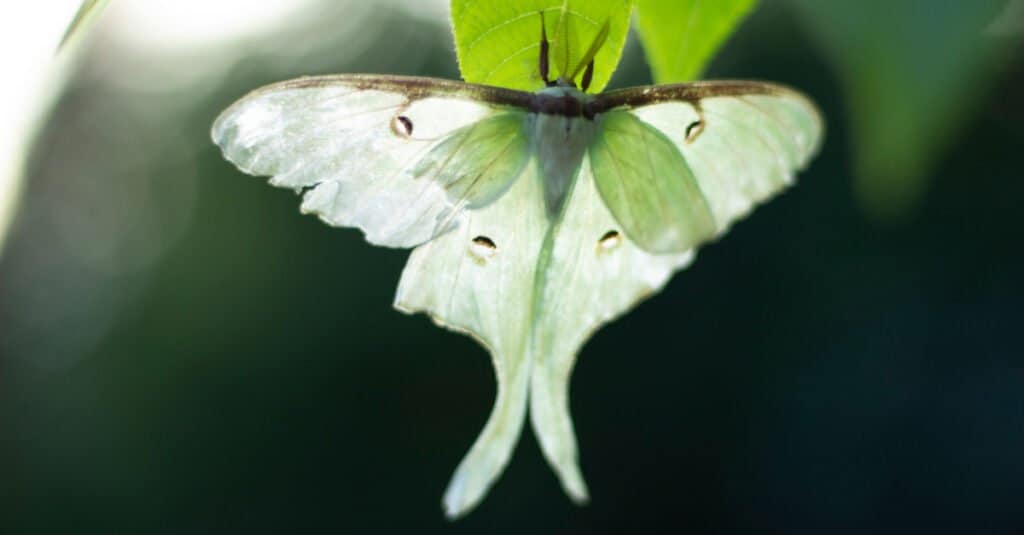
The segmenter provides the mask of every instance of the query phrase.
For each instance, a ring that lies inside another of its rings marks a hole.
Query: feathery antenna
[[[545,85],[550,87],[553,83],[549,78],[549,42],[546,33],[546,27],[543,10],[539,10],[539,14],[541,19],[541,37],[540,46],[539,69],[541,78]]]

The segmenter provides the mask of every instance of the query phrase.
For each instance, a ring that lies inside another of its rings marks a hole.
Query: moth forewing
[[[489,203],[508,186],[485,172],[494,159],[482,157],[490,145],[470,135],[468,144],[445,143],[446,139],[493,116],[528,109],[534,99],[530,93],[428,78],[368,75],[341,75],[305,78],[274,84],[254,91],[224,111],[213,126],[212,136],[226,157],[246,173],[270,177],[270,184],[303,192],[302,212],[316,214],[329,225],[360,228],[372,244],[394,247],[414,247],[458,226],[467,206]],[[465,176],[487,177],[491,180],[462,181],[445,172],[454,161]],[[503,153],[508,157],[529,150],[519,145]],[[433,167],[422,161],[428,155]],[[437,152],[443,144],[448,152]]]
[[[643,122],[656,129],[675,145],[690,170],[714,220],[715,230],[710,237],[724,233],[734,221],[746,215],[752,208],[793,183],[796,172],[802,169],[817,151],[822,139],[824,124],[816,105],[800,93],[779,85],[750,81],[724,81],[631,88],[597,95],[590,105],[595,114],[627,109]]]

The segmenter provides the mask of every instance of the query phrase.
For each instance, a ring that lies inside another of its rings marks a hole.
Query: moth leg
[[[594,66],[594,61],[592,58],[588,63],[581,80],[581,90],[586,91],[590,85],[593,76]]]
[[[539,67],[540,77],[547,87],[554,85],[553,81],[549,80],[549,42],[546,35],[546,24],[545,26],[543,11],[539,11],[541,19],[541,37],[540,44]]]

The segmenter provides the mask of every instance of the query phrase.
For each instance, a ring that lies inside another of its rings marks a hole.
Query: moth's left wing
[[[465,209],[482,207],[500,196],[521,172],[530,154],[522,129],[531,94],[511,90],[429,78],[368,75],[341,75],[304,78],[272,85],[251,93],[220,114],[211,134],[228,159],[249,174],[271,176],[270,184],[303,192],[302,212],[317,214],[330,225],[360,228],[372,244],[396,247],[413,247],[455,227],[463,220]]]
[[[485,427],[457,468],[444,495],[443,504],[448,517],[459,517],[479,503],[506,465],[519,436],[526,413],[531,364],[529,341],[533,322],[532,309],[537,261],[549,225],[543,201],[542,186],[535,163],[527,165],[506,194],[488,206],[467,212],[463,225],[414,249],[403,272],[394,305],[406,313],[425,312],[439,325],[471,336],[487,348],[491,355],[497,381],[496,400]]]
[[[680,253],[725,232],[733,221],[747,214],[756,203],[763,201],[793,182],[795,173],[805,167],[821,143],[824,125],[816,106],[799,92],[779,85],[760,82],[726,81],[630,88],[599,95],[590,106],[603,124],[590,149],[597,189],[624,231],[644,249],[656,253]]]

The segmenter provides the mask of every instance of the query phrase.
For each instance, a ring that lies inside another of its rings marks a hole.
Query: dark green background
[[[833,64],[787,10],[772,5],[747,21],[710,69],[713,76],[765,78],[800,87],[819,103],[829,124],[824,149],[793,189],[757,210],[673,279],[664,291],[596,334],[581,353],[572,386],[572,408],[593,503],[578,509],[564,497],[527,429],[506,472],[480,507],[455,525],[443,520],[439,501],[450,474],[483,425],[495,394],[490,362],[475,342],[389,308],[407,252],[371,247],[353,230],[333,229],[298,213],[295,196],[237,172],[209,141],[208,128],[219,111],[250,88],[295,75],[330,72],[385,72],[458,78],[447,27],[388,8],[374,13],[357,58],[340,53],[346,34],[283,65],[261,49],[191,95],[135,91],[102,76],[105,57],[92,53],[36,144],[26,196],[0,268],[0,531],[7,533],[371,533],[878,532],[1020,533],[1024,528],[1024,368],[1020,326],[1024,299],[1022,235],[1024,116],[1024,61],[1012,56],[996,73],[974,110],[932,162],[928,188],[916,208],[887,223],[867,216],[854,194],[848,108]],[[68,214],[125,236],[105,257],[112,270],[78,260],[91,245],[60,229]],[[612,87],[646,83],[649,77],[638,45],[628,47]],[[336,9],[301,31],[328,34],[342,13]],[[146,177],[148,210],[132,211],[140,177]],[[156,254],[145,253],[167,228],[174,230]],[[890,128],[885,114],[870,118],[879,129]]]

